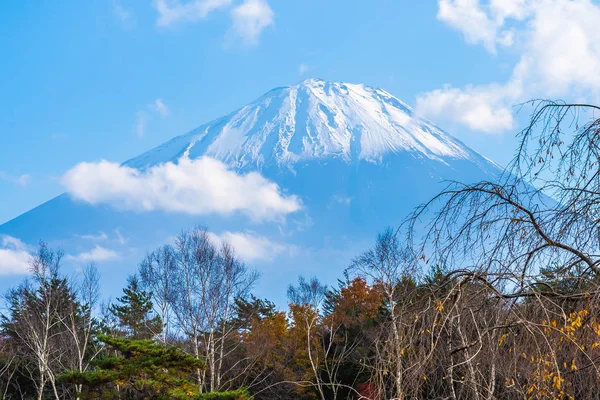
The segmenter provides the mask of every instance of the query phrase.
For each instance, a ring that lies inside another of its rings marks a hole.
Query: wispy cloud
[[[21,275],[28,274],[30,270],[30,266],[31,256],[26,245],[18,239],[7,235],[0,235],[0,276],[17,275]]]
[[[127,243],[127,239],[123,235],[118,227],[114,231],[118,242],[119,244],[124,245]]]
[[[108,235],[104,232],[101,231],[96,234],[88,234],[82,235],[76,234],[75,236],[82,239],[93,241],[103,241],[108,240]]]
[[[153,4],[158,14],[157,25],[164,27],[185,21],[190,22],[194,22],[205,18],[213,11],[229,7],[233,2],[233,0],[194,0],[182,3],[178,0],[154,0]]]
[[[142,111],[138,111],[136,114],[136,120],[135,129],[136,135],[140,138],[144,137],[145,136],[147,120],[148,120],[148,115],[146,112]]]
[[[28,185],[31,181],[31,176],[27,174],[23,174],[18,176],[13,176],[9,174],[2,171],[0,171],[0,181],[4,181],[12,183],[16,185],[22,186],[24,187]]]
[[[147,105],[144,110],[139,110],[136,114],[136,123],[135,127],[136,135],[140,138],[145,136],[147,124],[149,120],[151,120],[154,115],[156,115],[163,119],[169,115],[170,111],[169,107],[165,104],[161,98],[157,98],[155,101]]]
[[[128,9],[124,7],[121,3],[115,2],[113,5],[113,11],[115,16],[124,29],[132,29],[135,24],[132,12]]]
[[[94,249],[74,255],[67,255],[66,259],[71,261],[80,263],[91,262],[99,262],[115,260],[120,258],[119,254],[114,251],[98,245],[93,248]]]
[[[303,63],[299,65],[298,72],[298,73],[300,77],[304,76],[307,72],[311,70],[311,67],[308,65]]]
[[[151,110],[157,114],[162,118],[164,118],[169,115],[170,112],[169,109],[160,98],[157,98],[153,103],[148,106]]]
[[[191,160],[184,156],[176,163],[170,162],[154,166],[144,171],[105,161],[90,163],[80,163],[65,174],[61,180],[73,198],[93,204],[109,204],[120,210],[147,211],[159,210],[197,215],[217,214],[226,215],[238,212],[245,214],[255,221],[275,220],[297,211],[302,207],[297,196],[282,194],[278,186],[255,172],[240,175],[233,171],[220,161],[207,157]]]
[[[119,228],[113,230],[114,235],[112,234],[108,234],[102,231],[100,231],[95,234],[75,234],[74,236],[77,238],[94,242],[108,242],[117,243],[124,246],[127,242],[126,238],[123,236]]]

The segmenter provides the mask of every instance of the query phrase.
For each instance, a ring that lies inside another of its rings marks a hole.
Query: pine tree
[[[114,304],[110,306],[110,312],[118,319],[121,330],[120,334],[132,339],[151,339],[162,331],[162,322],[159,316],[153,316],[153,306],[151,300],[151,295],[141,289],[137,277],[135,276],[129,278],[127,287],[123,289],[124,296],[117,298],[118,304]]]
[[[251,400],[250,396],[243,390],[220,393],[201,394],[198,390],[198,386],[193,382],[195,371],[206,367],[205,363],[173,346],[166,346],[155,343],[151,340],[141,340],[111,337],[106,335],[99,335],[99,339],[105,344],[108,351],[104,357],[94,362],[95,367],[93,371],[82,372],[70,371],[60,376],[60,381],[64,383],[79,384],[85,388],[82,394],[82,398],[94,399],[109,398],[119,398],[125,400],[150,399],[183,399],[202,400],[206,399],[237,400]]]
[[[260,299],[251,294],[250,300],[242,298],[236,298],[234,304],[235,316],[232,320],[231,324],[238,329],[247,330],[251,327],[253,322],[256,321],[261,322],[262,320],[275,316],[276,308],[275,304],[265,299]]]

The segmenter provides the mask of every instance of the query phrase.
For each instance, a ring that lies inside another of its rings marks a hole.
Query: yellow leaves
[[[600,324],[596,322],[592,323],[592,328],[595,332],[597,336],[600,336]]]
[[[537,366],[531,375],[530,385],[526,393],[528,399],[564,399],[569,397],[565,392],[565,378],[561,377],[561,371],[552,367],[555,363],[554,358],[550,355],[546,354],[535,359],[532,355],[531,359],[537,361]],[[563,365],[566,370],[567,364],[563,362]]]
[[[572,360],[571,366],[571,370],[573,371],[577,371],[578,369],[578,367],[576,365],[574,360]]]
[[[505,340],[508,336],[508,332],[507,334],[504,334],[499,338],[498,342],[498,346],[501,346]]]
[[[444,306],[443,302],[438,300],[436,303],[435,309],[439,312],[442,312],[444,310]]]
[[[427,381],[427,377],[425,376],[423,376],[424,381]]]
[[[562,385],[562,382],[564,382],[564,378],[562,378],[558,375],[553,378],[553,384],[556,389],[560,390]]]
[[[576,339],[573,334],[584,327],[584,319],[588,316],[589,312],[586,308],[581,310],[577,312],[571,312],[567,318],[565,326],[560,329],[561,332],[565,333],[567,337],[573,341],[577,340]],[[596,332],[600,337],[600,329]]]

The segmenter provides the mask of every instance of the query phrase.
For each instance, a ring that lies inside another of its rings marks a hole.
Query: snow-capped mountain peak
[[[204,155],[214,157],[237,169],[256,168],[260,169],[266,165],[292,168],[297,162],[332,158],[342,160],[348,163],[361,160],[378,164],[387,154],[407,152],[413,157],[443,161],[447,159],[478,159],[476,153],[428,121],[416,116],[408,105],[384,90],[371,88],[362,84],[331,82],[310,78],[292,86],[276,88],[268,92],[253,102],[229,115],[204,125],[128,162],[128,165],[141,168],[160,162],[175,160],[183,155],[193,158]]]

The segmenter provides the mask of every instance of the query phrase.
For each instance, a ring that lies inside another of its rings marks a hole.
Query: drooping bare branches
[[[600,255],[599,215],[600,189],[600,149],[599,134],[600,120],[594,117],[594,112],[600,113],[595,106],[544,103],[536,103],[531,123],[519,136],[520,144],[514,160],[498,181],[472,184],[454,183],[428,203],[418,209],[406,223],[410,248],[414,258],[454,268],[460,267],[483,273],[501,291],[511,290],[526,295],[524,288],[543,283],[539,273],[551,267],[555,273],[564,274],[582,266],[596,277],[600,277],[599,259]],[[586,286],[589,275],[584,273],[581,284]],[[418,238],[424,231],[423,240]]]

